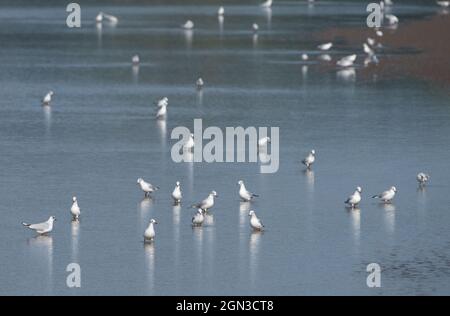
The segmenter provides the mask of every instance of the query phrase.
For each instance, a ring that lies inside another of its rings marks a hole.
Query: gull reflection
[[[301,70],[302,75],[302,79],[305,80],[307,79],[308,71],[308,66],[306,65],[302,65]]]
[[[353,234],[356,244],[360,245],[359,244],[360,238],[360,225],[361,225],[360,221],[360,217],[361,211],[359,207],[350,208],[352,207],[346,207],[346,208],[349,213],[351,221],[352,231],[353,229]]]
[[[333,61],[332,60],[332,57],[328,54],[322,54],[318,56],[318,59],[322,61],[329,62]]]
[[[158,119],[157,122],[157,127],[160,134],[161,140],[162,145],[164,145],[163,147],[165,148],[166,141],[167,125],[165,117],[164,119]]]
[[[314,188],[315,180],[314,171],[310,169],[304,169],[303,172],[305,176],[307,185],[308,192],[310,193],[314,193]]]
[[[102,30],[103,26],[101,22],[100,23],[96,23],[97,40],[98,48],[101,48],[102,46]]]
[[[31,247],[33,254],[33,262],[43,262],[46,264],[47,274],[47,279],[46,290],[47,288],[51,294],[53,287],[53,240],[52,236],[46,235],[39,235],[32,238],[27,239],[27,244]]]
[[[139,207],[140,214],[140,218],[139,222],[141,225],[145,225],[145,221],[148,216],[148,214],[150,211],[153,205],[153,199],[150,197],[144,197],[140,203],[138,209]]]
[[[263,233],[262,231],[253,231],[250,236],[249,243],[249,248],[250,258],[249,262],[250,264],[249,269],[250,281],[253,286],[255,285],[255,281],[257,277],[258,273],[258,260],[260,244],[260,240]]]
[[[247,221],[249,211],[250,211],[251,204],[252,203],[248,202],[241,201],[240,204],[239,211],[240,209],[240,214],[239,218],[240,222],[239,222],[241,227],[245,226]]]
[[[202,274],[203,244],[203,227],[201,226],[193,226],[192,228],[193,232],[194,242],[196,250],[197,256],[197,262],[196,266],[199,270],[197,271],[200,276]]]
[[[254,33],[252,37],[253,48],[257,48],[258,40],[258,34],[256,33]]]
[[[197,89],[197,94],[198,104],[199,106],[203,105],[203,89]]]
[[[51,106],[45,105],[44,104],[43,109],[45,124],[46,132],[47,134],[50,133],[51,129],[52,117],[52,111]]]
[[[348,67],[350,68],[345,68],[337,71],[337,77],[338,79],[346,82],[350,82],[354,81],[356,77],[356,73],[354,68],[352,67]]]
[[[139,79],[139,65],[132,65],[132,75],[133,81],[134,83],[138,83]]]
[[[223,31],[224,20],[224,16],[223,15],[219,15],[218,17],[219,29],[220,34],[222,35]]]
[[[155,282],[154,278],[155,274],[155,247],[154,243],[143,242],[144,246],[145,264],[147,279],[148,285],[147,283],[149,293],[150,295],[154,294],[154,284]]]
[[[184,31],[184,35],[186,43],[186,48],[190,50],[192,48],[193,36],[193,30],[189,29],[185,30]]]
[[[265,12],[267,22],[267,26],[269,30],[271,29],[272,13],[272,9],[269,7],[265,8],[263,8],[264,14]]]
[[[209,213],[205,213],[204,216],[204,225],[209,226],[213,226],[214,222],[214,218],[213,214]]]
[[[72,261],[74,262],[78,262],[78,248],[79,230],[79,226],[80,224],[78,219],[73,219],[71,222],[71,236],[72,256]]]
[[[384,218],[386,229],[392,235],[395,231],[395,213],[396,209],[395,205],[394,205],[390,203],[381,203],[380,206],[384,211]]]

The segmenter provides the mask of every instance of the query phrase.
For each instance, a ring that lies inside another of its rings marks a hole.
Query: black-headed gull
[[[417,174],[416,178],[420,185],[424,185],[429,181],[430,177],[429,175],[422,172],[421,172]]]
[[[177,181],[174,189],[172,193],[172,197],[174,200],[175,204],[179,204],[181,201],[182,197],[182,193],[180,183],[181,182]]]
[[[257,216],[254,210],[250,210],[248,216],[250,216],[250,225],[253,230],[262,231],[264,227],[264,226],[261,221]]]
[[[140,177],[137,181],[137,182],[140,186],[141,190],[144,192],[144,196],[146,197],[151,196],[149,195],[160,188],[158,187],[153,185],[145,181],[141,178]]]
[[[49,91],[44,97],[42,100],[42,104],[45,105],[50,105],[52,98],[52,97],[54,93],[53,91]]]
[[[194,22],[190,20],[187,20],[181,27],[186,30],[192,30],[194,27]]]
[[[54,216],[50,216],[48,220],[44,222],[40,223],[32,224],[22,223],[24,226],[35,231],[39,234],[45,234],[51,232],[53,228],[54,221],[56,221],[56,219]]]
[[[308,169],[312,166],[315,161],[315,151],[314,149],[309,152],[309,153],[302,161],[302,162]]]
[[[331,42],[327,42],[329,43],[326,43],[318,45],[318,49],[324,51],[328,51],[333,45],[333,43]]]
[[[81,214],[81,210],[78,204],[77,197],[74,196],[72,199],[72,205],[70,211],[74,219],[78,219]]]
[[[204,216],[203,214],[204,210],[200,208],[199,208],[195,215],[193,216],[192,221],[192,225],[195,226],[201,226],[203,224],[204,220]]]
[[[362,188],[358,186],[352,195],[351,194],[345,202],[345,204],[348,204],[353,208],[359,204],[362,198],[361,196]]]
[[[379,194],[372,196],[372,198],[377,198],[381,199],[381,201],[385,203],[389,203],[392,201],[396,194],[397,190],[395,186],[392,186],[391,188]]]
[[[199,208],[205,210],[203,211],[207,211],[210,209],[214,206],[214,198],[218,196],[216,192],[216,191],[213,190],[208,196],[208,197],[199,203],[197,204],[192,205],[193,208]]]
[[[155,237],[156,233],[155,232],[154,225],[157,224],[156,220],[152,219],[151,219],[149,224],[147,228],[144,233],[144,240],[147,241],[153,241]]]
[[[254,197],[258,197],[258,195],[256,194],[254,194],[247,190],[243,181],[241,180],[238,181],[239,189],[239,195],[242,200],[247,202],[252,200]]]

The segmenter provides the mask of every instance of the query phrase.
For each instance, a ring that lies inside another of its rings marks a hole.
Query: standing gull
[[[327,42],[329,43],[326,43],[318,45],[318,49],[324,51],[328,51],[333,45],[333,43],[331,42]]]
[[[255,33],[259,30],[259,28],[258,24],[254,23],[253,22],[252,28]]]
[[[312,166],[315,161],[315,149],[311,150],[309,154],[302,160],[302,162],[309,170],[311,166]]]
[[[155,115],[157,119],[164,119],[166,117],[167,113],[167,105],[169,104],[165,103],[167,104],[162,104],[160,107],[158,103],[158,106],[157,111],[156,115]]]
[[[132,56],[132,64],[134,65],[138,65],[140,62],[140,56],[138,54],[134,54],[136,55]]]
[[[192,205],[193,208],[199,208],[205,211],[207,211],[214,206],[214,200],[217,195],[216,191],[213,190],[208,196],[208,197],[201,202],[197,204]]]
[[[154,224],[157,224],[156,220],[152,219],[151,219],[149,224],[147,228],[144,233],[144,240],[150,242],[154,240],[156,233],[155,234]]]
[[[381,199],[382,202],[387,203],[391,203],[396,194],[397,190],[395,186],[392,186],[390,189],[385,191],[380,194],[372,196],[372,198],[377,198]]]
[[[103,19],[103,12],[99,12],[96,17],[95,19],[97,23],[101,23]]]
[[[182,193],[180,183],[178,180],[176,183],[176,185],[172,193],[172,197],[174,200],[175,205],[179,204],[181,201],[182,197]]]
[[[189,151],[193,151],[195,143],[194,142],[194,134],[191,133],[188,140],[186,142],[183,146],[183,148]]]
[[[50,105],[52,98],[52,97],[54,93],[53,91],[49,91],[44,97],[42,100],[42,104],[48,106],[46,105]]]
[[[188,30],[192,30],[194,28],[194,24],[191,20],[187,20],[182,26],[183,29]]]
[[[196,83],[197,89],[201,89],[204,85],[204,82],[202,78],[201,77],[197,79]]]
[[[81,210],[79,206],[77,201],[77,197],[74,196],[72,199],[72,205],[70,211],[73,217],[74,220],[78,219],[81,213]]]
[[[362,198],[361,197],[362,188],[358,186],[352,195],[351,194],[345,202],[345,203],[350,205],[352,209],[356,206],[358,205]]]
[[[203,224],[204,220],[204,216],[203,214],[204,210],[203,210],[200,208],[199,208],[196,214],[193,216],[192,221],[192,225],[195,226],[201,226]]]
[[[151,196],[149,195],[160,188],[158,187],[153,185],[145,181],[141,178],[140,177],[137,181],[137,182],[140,186],[141,190],[144,192],[144,196],[147,197]]]
[[[264,227],[264,226],[261,221],[256,215],[255,211],[251,210],[250,211],[248,215],[249,217],[250,215],[250,225],[253,230],[262,231]]]
[[[168,104],[168,99],[167,97],[163,97],[163,98],[157,101],[156,103],[157,107],[161,107],[165,105],[166,107]]]
[[[252,193],[247,190],[243,181],[239,179],[238,184],[240,186],[239,191],[239,195],[243,201],[247,202],[251,201],[254,197],[258,197],[258,195]]]
[[[429,175],[422,172],[421,172],[417,174],[416,178],[419,183],[419,185],[423,186],[424,185],[429,181],[430,177]]]
[[[218,16],[223,16],[225,12],[224,8],[222,5],[220,8],[219,6],[218,13],[217,11]]]
[[[268,0],[266,1],[260,5],[261,7],[266,8],[270,8],[272,5],[273,0]]]
[[[45,222],[33,224],[22,223],[22,225],[23,225],[31,229],[36,231],[39,234],[45,234],[51,232],[53,228],[53,224],[56,219],[54,216],[50,216],[48,220]]]
[[[343,67],[347,67],[352,66],[357,57],[357,55],[355,54],[347,56],[346,56],[337,61],[337,65]]]

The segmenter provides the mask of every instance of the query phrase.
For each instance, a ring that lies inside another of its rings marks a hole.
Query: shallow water
[[[0,201],[0,285],[0,294],[67,295],[87,294],[199,295],[412,294],[450,294],[450,238],[449,221],[450,99],[446,89],[408,78],[394,81],[384,77],[360,76],[360,65],[350,77],[314,59],[302,64],[300,52],[318,55],[313,32],[336,26],[358,26],[364,19],[365,7],[357,2],[324,2],[313,7],[294,2],[280,2],[269,13],[252,5],[228,5],[222,27],[218,22],[215,5],[138,5],[82,6],[82,29],[70,29],[65,26],[65,8],[55,3],[40,7],[23,2],[0,5]],[[193,118],[202,118],[204,126],[280,126],[280,170],[274,174],[261,174],[257,163],[173,163],[170,156],[172,128],[179,126],[193,127]],[[248,205],[239,202],[236,182],[241,179],[260,196],[251,206],[267,226],[264,234],[251,233],[248,224]],[[187,206],[204,198],[213,188],[220,194],[204,228],[192,229],[189,222],[194,211]],[[398,5],[393,10],[404,20],[426,18],[437,10],[420,4]],[[52,214],[58,219],[50,237],[35,237],[19,223],[43,221]],[[366,266],[373,261],[383,268],[381,288],[373,289],[366,287]],[[66,286],[66,266],[73,261],[80,264],[82,272],[81,288],[71,289]],[[399,191],[393,205],[383,206],[368,197],[395,184]],[[163,96],[169,97],[169,115],[165,124],[154,120],[152,103]],[[162,187],[152,200],[144,200],[135,182],[141,176]],[[348,211],[342,203],[358,184],[363,187],[364,200],[358,210]],[[116,27],[106,24],[100,29],[92,21],[99,10],[117,15],[120,20]],[[141,237],[151,217],[158,220],[155,244],[144,245]],[[182,183],[184,199],[181,208],[173,207],[170,194],[177,179]],[[318,153],[313,172],[304,172],[300,161],[312,147]],[[69,211],[72,195],[77,195],[83,213],[79,223],[71,222]],[[415,176],[420,170],[432,174],[431,183],[423,190],[418,190]],[[51,110],[41,108],[40,99],[51,88],[56,92]],[[190,17],[197,24],[194,32],[184,32],[177,27]],[[140,69],[132,69],[129,58],[137,51],[141,56]],[[352,51],[342,43],[330,54],[335,58]],[[200,94],[195,88],[195,80],[201,75],[207,84]],[[253,21],[261,26],[257,37],[250,30]]]

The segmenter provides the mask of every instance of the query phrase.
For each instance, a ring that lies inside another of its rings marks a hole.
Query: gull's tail
[[[26,227],[30,227],[31,224],[28,224],[24,222],[22,222],[22,225]]]
[[[382,196],[378,195],[374,195],[374,196],[371,197],[373,198],[380,198]]]

